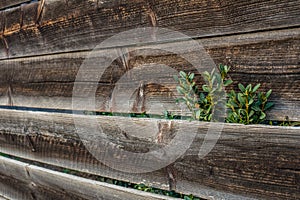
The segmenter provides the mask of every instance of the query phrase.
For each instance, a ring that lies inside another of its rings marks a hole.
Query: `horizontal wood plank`
[[[28,200],[35,199],[84,199],[123,200],[133,199],[148,200],[152,200],[175,199],[165,196],[163,196],[126,188],[110,184],[79,177],[39,167],[22,162],[9,159],[8,158],[0,157],[0,175],[1,185],[0,194],[10,199],[24,199]]]
[[[300,53],[300,28],[263,33],[249,34],[197,40],[205,49],[214,62],[226,64],[233,67],[229,74],[235,86],[239,83],[255,85],[261,82],[261,91],[274,90],[271,99],[275,102],[275,106],[269,113],[269,119],[284,121],[286,117],[294,121],[300,121],[299,83],[300,73],[299,59]],[[63,109],[83,109],[79,107],[72,107],[72,99],[74,83],[79,69],[87,58],[90,51],[70,53],[4,60],[0,61],[0,105]],[[177,42],[137,47],[129,47],[117,48],[116,50],[125,53],[123,57],[119,57],[107,69],[99,81],[93,82],[98,85],[95,94],[97,111],[120,111],[112,105],[115,100],[112,94],[117,82],[124,74],[145,64],[157,63],[166,65],[177,71],[196,72],[196,80],[199,85],[204,84],[201,75],[191,65],[187,60],[173,53],[150,50],[144,52],[138,49],[149,48],[157,49],[165,47],[177,47],[184,46],[185,42]],[[150,67],[141,74],[133,75],[122,85],[124,92],[133,85],[142,87],[140,77],[152,76],[157,80],[161,80],[159,84],[149,84],[143,86],[144,100],[138,101],[139,93],[132,94],[131,102],[137,102],[135,107],[127,107],[130,112],[146,112],[152,114],[162,114],[163,110],[167,110],[177,113],[180,108],[175,104],[176,85],[173,81],[172,75],[163,71],[155,70]],[[86,101],[86,95],[91,92],[89,84],[94,84],[90,79],[84,80],[78,80],[86,90],[81,101]],[[99,65],[86,71],[87,75],[99,74]],[[187,48],[186,55],[197,56],[197,52]],[[109,50],[99,50],[99,55],[103,54]],[[156,104],[162,105],[157,108],[150,106]],[[97,57],[89,59],[97,61]]]
[[[182,0],[159,0],[151,1],[137,0],[125,2],[105,0],[101,1],[71,0],[66,1],[54,0],[47,0],[34,3],[6,11],[2,11],[0,15],[4,15],[4,31],[2,34],[2,43],[6,44],[0,47],[0,58],[29,56],[54,53],[93,49],[96,45],[108,38],[120,32],[139,27],[163,27],[178,31],[195,38],[217,36],[250,32],[300,26],[300,0],[273,1],[263,2],[256,0],[250,2],[245,0],[241,1],[233,0],[224,2],[220,1],[198,0],[194,1]]]
[[[100,138],[107,139],[116,144],[116,151],[120,148],[135,152],[143,152],[158,148],[160,144],[167,144],[177,133],[180,124],[187,132],[194,129],[198,130],[194,141],[185,154],[166,168],[151,173],[131,174],[111,169],[105,166],[88,152],[82,142],[89,140],[85,138],[81,141],[76,132],[73,119],[77,119],[82,123],[80,127],[88,131],[91,126],[89,122],[90,116],[84,116],[65,114],[4,110],[0,110],[0,151],[9,154],[28,159],[90,173],[137,183],[143,182],[159,188],[171,188],[179,192],[192,193],[203,198],[230,199],[264,198],[269,199],[299,199],[300,195],[299,190],[300,142],[299,127],[282,127],[251,125],[227,124],[183,121],[169,121],[153,119],[134,119],[133,123],[137,126],[135,133],[121,126],[129,123],[129,118],[100,116],[96,118],[98,124],[102,127],[105,138],[100,134]],[[201,160],[198,156],[198,152],[208,130],[211,127],[223,126],[222,133],[216,144],[210,153]],[[150,167],[136,161],[121,167],[137,170],[140,167]],[[106,151],[100,146],[94,146],[92,150]],[[159,131],[148,131],[148,126]],[[152,162],[159,164],[162,158]],[[26,134],[31,137],[31,143],[27,138]],[[163,138],[158,144],[158,138]],[[35,152],[31,152],[34,145]],[[139,126],[143,128],[137,130]]]

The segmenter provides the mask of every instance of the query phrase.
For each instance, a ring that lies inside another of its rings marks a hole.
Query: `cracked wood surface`
[[[134,152],[146,152],[155,149],[158,145],[157,140],[158,134],[162,134],[163,144],[168,144],[178,129],[179,122],[188,130],[195,126],[198,130],[197,134],[192,144],[184,155],[167,168],[155,171],[151,173],[133,174],[117,171],[107,167],[97,160],[89,153],[76,133],[73,118],[76,117],[82,121],[82,126],[88,129],[90,125],[87,120],[91,116],[84,116],[65,114],[6,110],[0,110],[0,151],[12,155],[31,160],[103,176],[136,183],[144,183],[158,188],[167,189],[171,188],[179,192],[190,193],[204,198],[227,199],[250,199],[254,198],[273,199],[300,199],[299,189],[300,143],[299,127],[281,127],[254,125],[226,124],[183,121],[169,121],[153,119],[134,119],[137,124],[143,127],[153,123],[161,124],[155,128],[163,127],[162,132],[158,131],[145,135],[143,129],[138,129],[136,133],[126,130],[121,132],[119,125],[128,123],[129,118],[97,116],[97,121],[102,127],[106,138],[115,143],[116,152],[119,148]],[[198,156],[198,152],[209,127],[224,126],[221,136],[212,151],[201,160]],[[37,150],[32,152],[32,147],[27,139],[26,135],[30,136]],[[138,166],[143,166],[143,162],[124,166],[134,169]],[[100,145],[93,150],[105,151]],[[159,159],[153,162],[161,162]],[[168,126],[169,122],[173,125]]]

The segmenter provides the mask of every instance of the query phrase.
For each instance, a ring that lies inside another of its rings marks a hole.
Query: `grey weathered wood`
[[[167,0],[159,0],[151,1],[137,0],[125,2],[105,0],[101,1],[71,0],[66,1],[52,0],[48,0],[13,9],[7,12],[3,10],[6,21],[1,43],[6,43],[1,48],[0,58],[16,57],[82,50],[88,50],[93,48],[102,41],[114,35],[123,31],[138,27],[154,26],[155,27],[163,27],[179,31],[196,38],[201,37],[221,36],[227,34],[233,34],[299,26],[300,24],[300,4],[299,0],[271,1],[263,2],[256,0],[250,3],[246,0],[242,1],[233,0],[224,2],[220,1],[198,0],[194,1],[182,0],[171,1]],[[27,21],[27,26],[21,26],[24,22],[20,19],[30,18],[35,19]]]
[[[234,81],[234,86],[239,83],[248,84],[262,84],[261,91],[274,90],[271,99],[277,104],[269,113],[269,119],[284,120],[287,115],[290,120],[299,121],[300,111],[300,96],[299,80],[300,68],[299,64],[300,28],[286,30],[219,37],[197,40],[207,51],[215,63],[229,64],[232,68],[229,74]],[[0,60],[0,104],[4,105],[64,109],[72,109],[72,101],[73,83],[80,67],[89,54],[88,51],[61,54],[4,60]],[[118,51],[130,52],[125,60],[117,59],[107,70],[103,77],[99,81],[96,94],[97,102],[96,110],[101,111],[110,111],[114,108],[109,104],[115,100],[111,95],[116,83],[122,75],[134,68],[146,63],[161,63],[178,70],[192,71],[196,73],[196,80],[199,85],[203,84],[202,79],[197,71],[191,67],[190,63],[175,54],[158,51],[151,51],[149,56],[134,47],[123,47]],[[144,88],[145,104],[139,103],[137,108],[130,108],[132,112],[146,111],[153,114],[162,114],[162,109],[150,109],[150,105],[155,102],[163,104],[166,110],[177,112],[178,108],[174,103],[175,85],[170,85],[169,89],[163,86],[150,84]],[[173,77],[150,69],[143,74],[150,73],[153,77],[157,76],[168,81]],[[181,46],[185,43],[177,42],[144,47],[160,48],[166,46]],[[102,66],[96,66],[94,70],[86,72],[92,74],[97,73],[97,68]],[[133,82],[136,77],[132,77],[130,83],[140,85],[140,81]],[[198,53],[187,50],[192,57]],[[100,55],[109,50],[99,50]],[[83,109],[78,107],[73,109]]]
[[[8,8],[12,6],[22,5],[20,4],[25,3],[32,1],[30,0],[1,0],[0,5],[0,9],[3,9]]]
[[[117,144],[115,149],[122,148],[135,152],[144,152],[158,145],[158,137],[162,139],[162,143],[168,143],[181,124],[187,132],[194,127],[198,130],[195,140],[183,157],[164,169],[144,174],[131,174],[110,169],[99,162],[87,151],[76,133],[72,115],[66,114],[4,110],[0,110],[0,151],[9,154],[28,159],[90,173],[137,183],[143,182],[159,188],[171,188],[179,192],[192,193],[203,198],[228,199],[260,198],[273,199],[299,199],[300,195],[299,191],[300,137],[300,127],[279,127],[272,126],[229,124],[181,121],[168,121],[153,119],[135,119],[136,125],[146,126],[150,124],[153,128],[161,131],[152,133],[134,126],[141,137],[137,137],[129,131],[121,131],[119,126],[129,123],[128,118],[98,116],[97,121],[102,127],[105,134],[112,142]],[[201,160],[198,156],[198,152],[209,127],[217,127],[224,125],[221,136],[211,152]],[[89,130],[91,125],[88,121],[89,116],[76,116],[82,123],[80,127]],[[100,145],[93,150],[104,151]],[[128,167],[134,169],[138,166],[132,163]],[[29,134],[32,144],[26,138],[25,134]],[[32,152],[33,144],[36,151]],[[137,164],[143,167],[143,162]]]
[[[22,162],[9,159],[8,158],[0,157],[0,176],[1,184],[5,187],[1,187],[0,194],[10,199],[22,199],[26,200],[33,199],[89,199],[118,200],[138,199],[143,200],[175,199],[168,197],[149,193],[114,185],[97,181],[87,179],[76,176],[54,171],[50,169],[39,167]]]

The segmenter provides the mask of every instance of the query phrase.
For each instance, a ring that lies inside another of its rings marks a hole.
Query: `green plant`
[[[196,197],[191,194],[190,195],[182,194],[178,193],[174,191],[167,191],[151,187],[149,187],[144,184],[136,184],[132,187],[135,189],[147,192],[163,195],[173,197],[180,198],[186,200],[201,200],[200,198]]]
[[[9,158],[11,157],[7,154],[3,153],[0,152],[0,156],[8,158]]]
[[[165,119],[171,119],[169,120],[176,119],[184,119],[184,117],[182,116],[176,115],[173,113],[169,111],[165,110],[163,113],[163,116],[161,116]]]
[[[252,124],[258,124],[262,122],[266,119],[266,115],[265,111],[269,109],[274,105],[273,102],[268,102],[268,99],[272,92],[272,89],[265,93],[258,91],[260,84],[258,84],[254,87],[250,84],[246,86],[239,84],[238,85],[240,92],[236,93],[233,89],[228,95],[227,107],[229,108],[228,116],[226,119],[227,122],[235,123]]]
[[[281,123],[280,122],[279,126],[290,126],[299,127],[300,126],[300,122],[295,122],[285,121]]]
[[[300,126],[300,122],[290,121],[289,117],[287,116],[286,116],[284,121],[281,122],[275,121],[276,124],[280,126],[296,126],[296,127]],[[270,121],[269,124],[272,125],[273,125],[274,121]]]
[[[215,69],[210,73],[206,71],[203,73],[203,77],[206,83],[202,87],[202,92],[199,91],[194,80],[194,73],[186,73],[180,70],[179,77],[175,76],[174,79],[178,82],[177,91],[183,96],[179,98],[178,97],[177,102],[183,102],[192,113],[192,119],[206,121],[211,121],[213,108],[221,101],[217,98],[222,96],[223,88],[231,84],[232,80],[226,78],[230,67],[223,65],[219,65],[219,69],[220,73],[215,73]],[[243,84],[238,84],[240,92],[237,93],[233,90],[227,95],[228,99],[226,105],[229,111],[225,122],[249,124],[258,124],[262,122],[266,119],[266,111],[274,105],[272,102],[268,102],[268,99],[272,92],[272,89],[265,93],[258,91],[260,84],[258,84],[254,87],[250,84],[245,87]]]
[[[190,73],[186,74],[186,73],[180,70],[179,77],[175,76],[174,79],[178,82],[177,91],[183,96],[179,98],[178,97],[177,102],[183,102],[192,113],[192,119],[207,121],[210,121],[212,117],[212,110],[219,101],[218,97],[222,91],[224,86],[229,86],[232,82],[232,80],[226,78],[228,71],[231,68],[225,65],[220,65],[219,67],[220,73],[216,73],[213,69],[211,73],[205,71],[203,74],[204,81],[207,83],[202,86],[203,92],[200,92],[194,81],[194,73]]]
[[[129,115],[130,117],[141,118],[150,118],[149,114],[148,114],[145,112],[141,113],[130,113]]]

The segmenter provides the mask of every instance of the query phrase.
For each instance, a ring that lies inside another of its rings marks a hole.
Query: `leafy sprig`
[[[179,77],[175,76],[174,79],[178,82],[177,91],[182,97],[178,98],[176,102],[183,102],[192,113],[192,119],[204,121],[211,121],[213,110],[220,100],[217,98],[221,96],[222,89],[228,86],[234,82],[230,79],[227,79],[227,75],[231,67],[224,65],[219,65],[219,74],[214,70],[210,73],[206,71],[202,75],[206,84],[202,85],[202,91],[199,90],[194,80],[194,73],[186,73],[180,70]],[[255,85],[254,87],[250,84],[245,87],[243,84],[238,84],[239,92],[237,93],[232,89],[227,96],[228,99],[226,105],[228,109],[228,115],[225,122],[249,124],[258,124],[266,120],[266,111],[274,106],[273,102],[267,102],[272,92],[272,89],[265,93],[263,92],[258,92],[260,84]]]
[[[233,89],[228,95],[228,100],[226,105],[229,109],[228,117],[226,119],[227,122],[235,123],[252,124],[258,124],[262,122],[266,119],[266,111],[270,109],[274,104],[273,102],[267,102],[272,92],[272,89],[265,93],[261,92],[257,92],[260,87],[260,84],[258,84],[252,88],[252,85],[250,84],[245,87],[243,84],[238,84],[238,89],[239,87],[240,92],[236,93]]]
[[[212,115],[213,107],[219,103],[218,95],[219,97],[224,87],[225,87],[231,84],[233,80],[226,79],[228,71],[231,68],[225,65],[220,65],[219,67],[220,73],[216,73],[214,69],[211,73],[206,71],[203,73],[203,77],[206,84],[202,85],[202,93],[198,88],[194,80],[194,73],[190,73],[186,74],[186,73],[180,70],[179,77],[175,76],[174,78],[178,83],[177,89],[178,93],[182,95],[182,97],[178,98],[176,102],[183,102],[192,113],[192,119],[207,121],[211,121]]]

